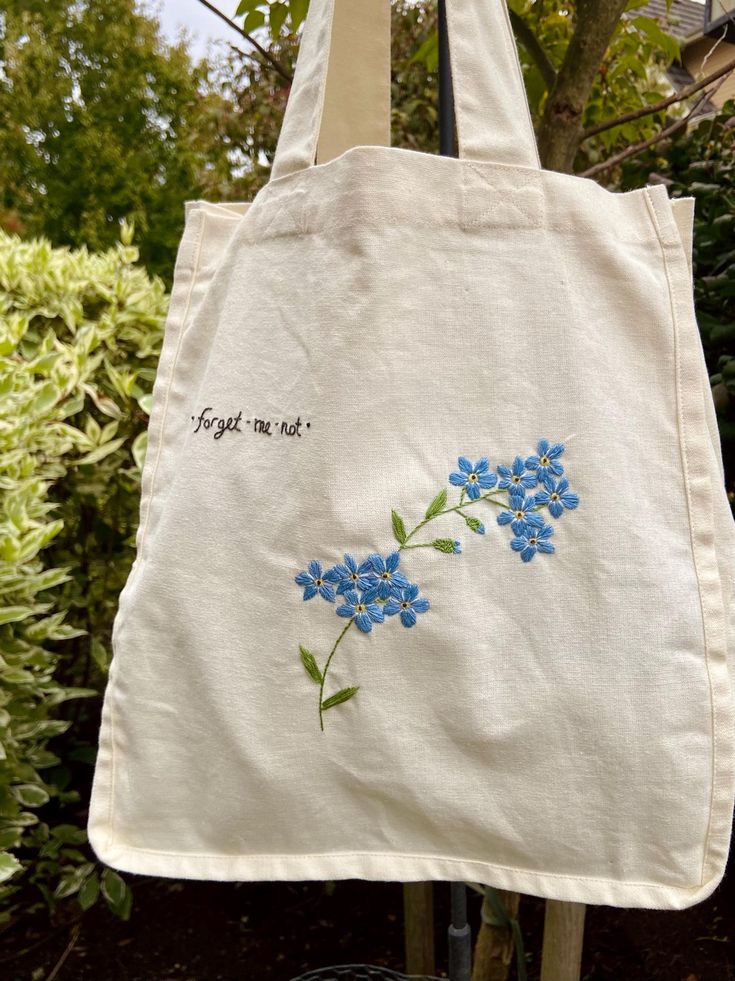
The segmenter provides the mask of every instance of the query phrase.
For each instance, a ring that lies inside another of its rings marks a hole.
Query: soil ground
[[[74,901],[64,904],[56,924],[43,915],[21,921],[0,935],[0,980],[5,981],[289,981],[307,970],[336,964],[369,963],[403,971],[402,885],[351,880],[333,883],[208,883],[127,876],[134,889],[134,906],[129,922],[119,921],[101,903],[81,915]],[[583,966],[583,981],[735,981],[735,875],[731,872],[710,899],[686,911],[668,912],[588,907]],[[520,912],[529,969],[529,981],[538,981],[543,922],[543,901],[524,897]],[[449,920],[449,884],[434,884],[437,976],[446,977],[446,930]],[[470,892],[469,903],[474,936],[479,926],[480,896]]]

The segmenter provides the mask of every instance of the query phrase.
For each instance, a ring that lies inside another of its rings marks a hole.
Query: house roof
[[[675,37],[683,41],[703,34],[705,10],[705,4],[696,0],[673,0],[669,9],[666,0],[650,0],[645,7],[634,12],[658,19],[667,30]]]

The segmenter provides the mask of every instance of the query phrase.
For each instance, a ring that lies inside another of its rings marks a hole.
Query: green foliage
[[[109,635],[117,597],[131,565],[139,501],[139,465],[133,452],[148,424],[146,412],[160,348],[167,298],[162,284],[134,266],[138,251],[124,243],[103,254],[53,249],[45,240],[25,243],[0,231],[0,921],[41,901],[52,907],[61,899],[76,894],[85,909],[101,895],[121,917],[129,913],[131,898],[123,880],[109,869],[100,877],[86,842],[84,810],[78,806],[87,793],[97,736],[99,703],[85,700],[100,691],[109,659]],[[71,700],[77,714],[65,718]]]
[[[122,219],[135,223],[146,268],[169,275],[182,227],[184,200],[208,194],[227,167],[226,148],[218,138],[216,121],[221,99],[213,92],[202,95],[205,67],[193,68],[184,45],[168,46],[160,38],[157,21],[137,11],[134,0],[56,0],[52,3],[30,4],[25,0],[8,0],[0,23],[0,222],[7,230],[48,237],[55,244],[83,245],[96,250],[110,247],[118,240]]]

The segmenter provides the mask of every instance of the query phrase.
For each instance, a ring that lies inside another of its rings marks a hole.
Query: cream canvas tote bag
[[[683,908],[708,896],[721,879],[728,851],[733,802],[733,727],[728,658],[732,656],[735,535],[724,484],[716,420],[693,306],[690,260],[692,202],[670,201],[663,185],[617,195],[591,181],[541,170],[506,8],[501,0],[447,0],[459,159],[389,147],[388,0],[312,0],[271,178],[250,205],[189,205],[151,411],[135,562],[119,601],[89,817],[89,839],[102,862],[135,873],[222,880],[467,880],[563,900],[634,907]]]

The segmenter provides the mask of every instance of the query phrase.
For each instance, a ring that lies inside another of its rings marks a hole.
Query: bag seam
[[[683,416],[683,395],[681,379],[681,340],[679,326],[678,306],[674,293],[669,259],[655,204],[647,186],[646,191],[646,201],[659,243],[666,277],[674,341],[675,385],[677,407],[677,428],[684,480],[689,530],[689,538],[694,568],[697,581],[710,704],[711,747],[710,798],[703,852],[700,885],[705,884],[705,870],[711,844],[718,757],[717,746],[719,733],[718,724],[718,715],[711,668],[710,643],[700,561],[694,535],[692,492]],[[672,214],[672,220],[678,239],[679,247],[683,250],[683,243]]]

